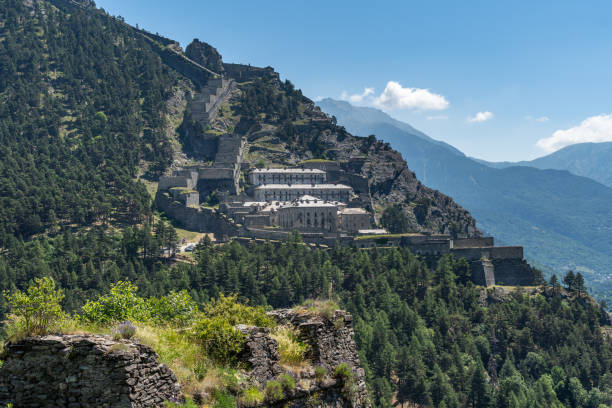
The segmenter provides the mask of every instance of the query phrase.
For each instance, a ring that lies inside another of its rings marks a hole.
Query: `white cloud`
[[[593,116],[586,119],[579,125],[568,129],[555,131],[551,137],[541,139],[537,142],[537,146],[547,152],[553,152],[562,148],[573,144],[589,142],[601,142],[612,141],[612,114],[601,114],[603,115]]]
[[[487,121],[493,118],[494,116],[492,112],[488,111],[483,111],[485,112],[478,112],[475,116],[468,118],[468,122],[474,123],[478,123]]]
[[[381,95],[373,99],[373,105],[380,108],[393,109],[407,109],[430,110],[443,110],[449,108],[449,103],[444,96],[433,93],[426,89],[414,88],[404,88],[399,82],[393,81],[389,81]]]
[[[448,116],[444,115],[435,115],[433,116],[427,116],[427,120],[447,120],[448,118]]]
[[[374,88],[370,88],[366,87],[363,92],[362,94],[356,94],[350,95],[345,91],[343,91],[341,95],[341,99],[348,101],[352,103],[360,103],[364,101],[365,99],[374,94]]]

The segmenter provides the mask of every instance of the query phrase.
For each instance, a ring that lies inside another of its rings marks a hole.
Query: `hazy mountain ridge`
[[[515,166],[525,166],[543,169],[549,169],[566,170],[576,175],[588,177],[605,185],[612,188],[612,142],[603,142],[599,143],[582,143],[568,146],[548,155],[530,161],[510,162],[490,162],[482,160],[477,160],[481,163],[494,168],[505,168]]]
[[[477,220],[479,228],[496,237],[501,244],[524,245],[527,257],[542,265],[559,270],[573,268],[586,271],[590,282],[601,281],[612,264],[612,205],[612,189],[585,177],[580,177],[563,170],[542,170],[530,167],[516,166],[500,169],[492,168],[465,156],[455,154],[443,146],[433,143],[413,132],[407,132],[387,122],[369,122],[355,112],[362,112],[362,108],[356,108],[347,116],[347,103],[342,102],[343,109],[337,109],[337,104],[324,100],[318,103],[323,110],[337,118],[338,122],[357,134],[375,134],[399,150],[410,167],[422,182],[451,196],[459,203],[470,211]],[[353,125],[354,116],[363,119]]]

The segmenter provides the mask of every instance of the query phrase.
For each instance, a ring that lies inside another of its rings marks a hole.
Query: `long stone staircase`
[[[208,122],[215,117],[221,104],[224,102],[232,88],[234,81],[230,79],[218,78],[213,78],[208,80],[207,84],[194,97],[189,106],[191,111],[191,115],[193,119],[205,127]]]

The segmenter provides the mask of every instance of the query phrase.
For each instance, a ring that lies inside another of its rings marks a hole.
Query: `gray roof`
[[[332,190],[351,190],[353,189],[349,186],[341,184],[268,184],[257,187],[256,190],[274,190],[278,189],[289,190],[325,190],[323,189]]]
[[[292,168],[291,168],[265,168],[261,169],[254,169],[249,173],[258,174],[325,174],[325,171],[317,169]]]

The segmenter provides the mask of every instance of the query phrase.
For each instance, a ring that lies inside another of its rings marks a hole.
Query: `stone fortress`
[[[227,184],[224,179],[212,179],[209,172],[217,168],[194,168],[175,170],[171,176],[160,177],[156,200],[158,207],[188,228],[204,232],[213,232],[218,241],[226,241],[232,238],[249,241],[254,239],[285,240],[295,231],[299,232],[306,243],[331,246],[340,243],[366,249],[375,247],[396,246],[409,248],[412,252],[425,257],[436,258],[445,254],[452,254],[458,258],[464,258],[469,262],[472,276],[475,283],[487,286],[498,284],[517,285],[528,285],[533,283],[535,273],[523,258],[523,248],[515,246],[505,247],[495,247],[493,237],[475,238],[456,238],[443,234],[422,234],[418,233],[392,234],[375,226],[370,201],[357,194],[353,186],[338,182],[344,178],[342,168],[350,164],[325,162],[324,166],[314,161],[297,168],[261,168],[251,169],[247,166],[241,166],[248,175],[246,184],[239,176]],[[212,190],[216,191],[220,201],[217,209],[200,205],[200,199]],[[324,167],[334,167],[336,172],[327,172]],[[236,161],[242,156],[237,153]]]
[[[449,253],[469,261],[474,282],[483,285],[505,284],[512,285],[528,285],[533,283],[536,274],[523,258],[523,247],[494,247],[493,238],[461,238],[448,235],[416,234],[389,234],[384,230],[376,227],[369,181],[361,172],[366,160],[362,156],[338,161],[320,160],[307,160],[293,166],[258,168],[244,159],[251,148],[243,132],[232,129],[229,133],[217,134],[202,131],[190,137],[191,149],[196,156],[208,158],[210,162],[201,162],[173,170],[172,174],[159,179],[156,201],[157,207],[186,228],[195,231],[213,233],[217,242],[228,242],[231,238],[246,242],[257,239],[284,241],[297,230],[307,244],[331,246],[341,244],[367,249],[377,246],[401,246],[425,257],[435,259]],[[163,42],[169,40],[146,33],[142,33],[153,45],[163,43],[158,52],[164,60],[196,85],[196,90],[188,102],[186,116],[203,131],[218,116],[221,108],[236,92],[237,84],[253,80],[260,76],[279,77],[271,67],[260,68],[244,65],[223,63],[215,49],[197,40],[182,53],[176,44]]]

